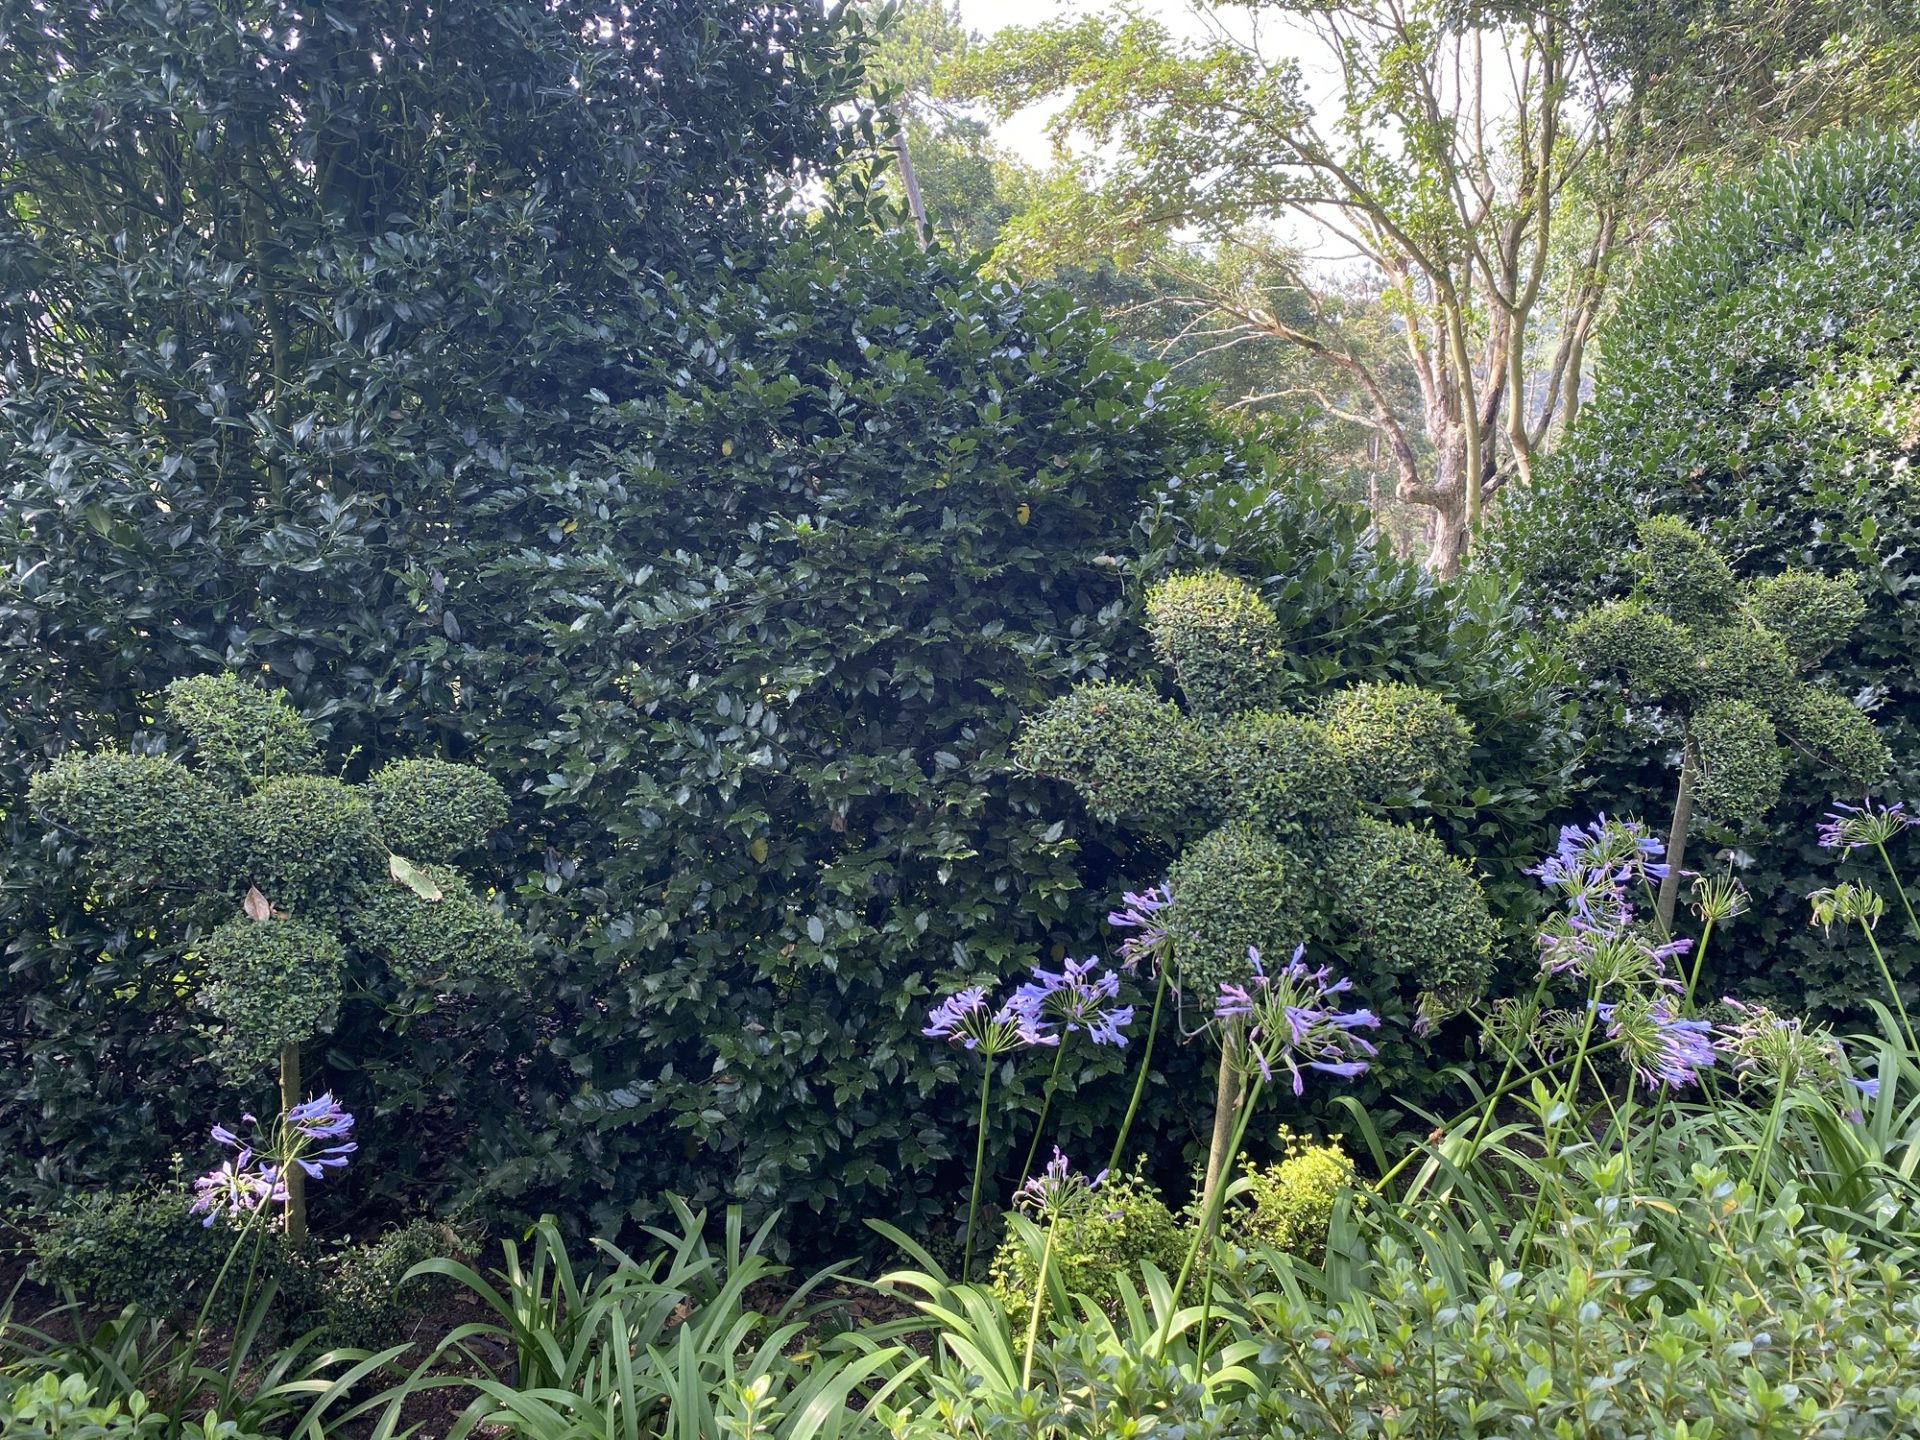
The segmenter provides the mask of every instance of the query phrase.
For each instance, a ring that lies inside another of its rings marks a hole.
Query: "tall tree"
[[[1736,45],[1721,7],[1647,6],[1484,5],[1425,0],[1254,0],[1239,31],[1219,23],[1205,40],[1183,41],[1157,20],[1122,11],[1007,32],[949,68],[946,84],[1005,116],[1038,101],[1058,102],[1051,125],[1064,148],[1079,141],[1086,178],[1068,221],[1046,214],[1020,217],[1014,227],[1041,238],[1069,229],[1113,249],[1136,237],[1190,236],[1219,247],[1260,246],[1266,264],[1291,273],[1304,294],[1322,291],[1296,251],[1322,245],[1362,261],[1398,324],[1398,354],[1368,350],[1324,311],[1296,321],[1229,289],[1192,287],[1240,336],[1297,347],[1362,399],[1354,412],[1378,433],[1392,463],[1399,498],[1433,512],[1433,563],[1444,572],[1458,568],[1489,496],[1532,471],[1535,456],[1576,414],[1587,347],[1623,259],[1659,218],[1659,185],[1738,116],[1767,121],[1777,134],[1813,121],[1811,80],[1771,113],[1748,91],[1709,99],[1681,80],[1696,53],[1719,45],[1731,74],[1757,76],[1758,27]],[[1833,45],[1837,16],[1819,31],[1797,26],[1765,52],[1781,63]],[[1393,370],[1408,376],[1420,399],[1413,413],[1395,403]],[[1258,238],[1276,231],[1297,237],[1294,253]],[[1892,41],[1880,64],[1898,73],[1903,53]]]

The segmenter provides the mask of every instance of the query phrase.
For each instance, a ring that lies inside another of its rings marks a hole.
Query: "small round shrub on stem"
[[[1390,802],[1414,796],[1438,798],[1457,787],[1466,769],[1472,746],[1472,733],[1456,707],[1434,692],[1404,683],[1378,682],[1358,685],[1328,697],[1317,710],[1337,753],[1353,771],[1365,770],[1368,793]]]
[[[199,1003],[223,1022],[216,1052],[219,1061],[238,1079],[250,1079],[279,1063],[281,1050],[333,1029],[342,995],[341,968],[345,957],[339,942],[327,929],[296,919],[258,921],[242,917],[221,925],[199,946],[198,956],[208,977],[199,994]]]
[[[235,794],[242,794],[275,777],[313,773],[319,766],[318,748],[308,724],[281,694],[246,682],[230,671],[175,679],[165,690],[165,718],[186,731],[192,740],[196,765],[210,780]]]
[[[1281,683],[1278,665],[1282,639],[1277,615],[1251,584],[1218,571],[1175,575],[1155,584],[1146,597],[1147,628],[1157,653],[1175,673],[1191,710],[1197,715],[1217,717],[1262,707],[1274,698]]]
[[[152,888],[199,888],[224,882],[234,857],[234,816],[224,796],[200,776],[167,758],[108,750],[65,757],[31,779],[29,801],[55,824],[86,839],[91,869],[102,888],[114,892]]]
[[[445,863],[478,846],[489,832],[506,823],[509,800],[502,786],[482,768],[430,758],[390,761],[366,781],[377,836],[388,848],[414,861]]]
[[[1210,791],[1211,762],[1205,744],[1192,722],[1176,705],[1137,685],[1095,683],[1078,686],[1025,725],[1015,745],[1015,759],[1027,771],[1066,781],[1080,792],[1093,814],[1108,821],[1128,820],[1157,835],[1177,834],[1205,823],[1205,813],[1196,814],[1196,803]]]
[[[395,975],[410,985],[444,991],[485,987],[514,987],[521,983],[531,951],[522,929],[474,893],[464,876],[449,868],[432,864],[422,869],[441,891],[441,899],[432,902],[400,883],[374,884],[364,901],[346,913],[347,934],[358,948],[385,961]]]
[[[242,832],[246,843],[247,877],[274,905],[302,918],[334,920],[367,878],[378,872],[380,856],[373,833],[371,807],[366,794],[335,779],[316,776],[297,776],[270,781],[241,803]]]
[[[1213,831],[1185,850],[1168,871],[1167,886],[1173,896],[1163,918],[1184,989],[1197,996],[1215,995],[1222,983],[1243,981],[1249,973],[1249,951],[1282,949],[1293,936],[1308,932],[1310,901],[1305,862],[1269,833],[1248,825],[1229,825]]]

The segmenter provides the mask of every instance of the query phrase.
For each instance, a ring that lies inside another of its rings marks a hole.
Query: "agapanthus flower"
[[[1133,1006],[1116,1004],[1121,981],[1117,970],[1098,971],[1099,957],[1090,957],[1083,961],[1066,960],[1062,970],[1055,972],[1034,966],[1033,981],[1019,987],[1010,1003],[1039,1023],[1056,1022],[1068,1033],[1084,1030],[1094,1043],[1123,1048],[1127,1042],[1123,1032],[1134,1016]]]
[[[1254,974],[1246,985],[1222,982],[1215,1013],[1222,1022],[1240,1022],[1237,1049],[1242,1061],[1270,1082],[1276,1069],[1284,1069],[1291,1075],[1294,1094],[1303,1093],[1302,1066],[1349,1079],[1364,1073],[1378,1049],[1357,1031],[1379,1026],[1379,1018],[1364,1008],[1344,1012],[1335,1005],[1335,998],[1353,989],[1350,979],[1333,979],[1330,967],[1310,969],[1303,960],[1305,946],[1299,946],[1286,966],[1269,977],[1257,948],[1248,948]]]
[[[1885,899],[1871,887],[1843,881],[1837,886],[1822,888],[1809,895],[1814,923],[1830,931],[1835,924],[1857,923],[1868,929],[1874,929],[1885,912]]]
[[[989,1059],[1013,1049],[1035,1046],[1058,1045],[1060,1037],[1048,1030],[1046,1021],[1029,1003],[1017,995],[997,1008],[990,1006],[983,986],[963,987],[929,1011],[929,1022],[922,1032],[925,1037],[958,1043],[968,1050],[979,1050]]]
[[[1857,1095],[1871,1098],[1878,1094],[1879,1081],[1854,1078],[1842,1046],[1828,1030],[1808,1026],[1803,1017],[1782,1017],[1764,1004],[1739,1002],[1728,997],[1724,1002],[1741,1017],[1717,1027],[1717,1047],[1744,1084],[1753,1083],[1770,1088],[1807,1087],[1848,1103],[1848,1114],[1859,1119],[1859,1111],[1850,1104]]]
[[[1711,877],[1696,878],[1692,887],[1694,902],[1692,908],[1697,917],[1706,922],[1718,923],[1735,918],[1745,913],[1751,907],[1748,892],[1739,880],[1728,871]]]
[[[1068,1158],[1057,1146],[1053,1148],[1053,1157],[1040,1174],[1028,1177],[1014,1194],[1014,1203],[1042,1223],[1079,1215],[1091,1209],[1109,1173],[1104,1169],[1092,1178],[1072,1171]]]
[[[1566,896],[1570,909],[1591,921],[1604,926],[1614,922],[1631,883],[1656,886],[1668,876],[1664,844],[1638,821],[1611,819],[1603,813],[1586,826],[1562,826],[1555,853],[1525,872]]]
[[[1707,1021],[1676,1016],[1664,997],[1650,1001],[1638,998],[1598,1006],[1599,1017],[1606,1025],[1606,1035],[1620,1042],[1622,1053],[1646,1085],[1678,1089],[1699,1082],[1701,1072],[1713,1066],[1719,1056],[1714,1043],[1714,1027]]]
[[[234,1156],[195,1181],[190,1213],[204,1215],[203,1226],[210,1227],[223,1216],[239,1222],[268,1203],[284,1203],[288,1197],[284,1180],[274,1167],[257,1163],[252,1149],[242,1146]]]
[[[1662,942],[1627,922],[1602,928],[1571,914],[1554,917],[1543,927],[1539,937],[1541,969],[1552,975],[1576,975],[1597,989],[1651,985],[1662,988],[1679,988],[1679,978],[1669,973],[1669,963],[1688,955],[1694,942],[1685,937]]]
[[[1170,890],[1164,883],[1141,892],[1128,892],[1123,895],[1122,907],[1108,914],[1107,923],[1115,928],[1135,932],[1124,939],[1121,946],[1121,958],[1131,968],[1144,959],[1153,964],[1161,963],[1169,938],[1162,913],[1172,901]]]
[[[255,1129],[255,1139],[243,1140],[232,1130],[216,1123],[209,1131],[214,1142],[236,1152],[235,1156],[196,1181],[191,1213],[207,1215],[202,1224],[211,1226],[222,1213],[237,1219],[269,1203],[284,1204],[289,1199],[285,1176],[295,1165],[309,1178],[320,1179],[326,1170],[344,1167],[358,1146],[349,1139],[355,1120],[329,1093],[291,1108],[283,1114],[270,1137],[260,1137],[256,1117],[245,1113],[242,1120]]]
[[[1838,803],[1818,827],[1818,842],[1822,847],[1842,850],[1844,855],[1859,847],[1885,845],[1907,827],[1919,823],[1920,818],[1907,815],[1903,803],[1898,802],[1877,808],[1869,796],[1859,807]]]

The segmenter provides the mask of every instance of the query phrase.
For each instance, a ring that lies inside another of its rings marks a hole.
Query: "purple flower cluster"
[[[1014,1204],[1029,1212],[1038,1220],[1045,1221],[1079,1214],[1090,1208],[1096,1193],[1107,1179],[1108,1171],[1104,1170],[1090,1178],[1072,1171],[1068,1158],[1057,1146],[1053,1148],[1053,1157],[1040,1174],[1028,1177],[1014,1194]]]
[[[289,1198],[286,1177],[295,1166],[313,1180],[322,1178],[326,1170],[344,1167],[358,1146],[350,1139],[355,1119],[328,1093],[291,1108],[282,1116],[273,1139],[259,1138],[256,1117],[247,1113],[242,1119],[257,1130],[255,1140],[245,1141],[223,1125],[212,1126],[210,1138],[236,1154],[196,1181],[189,1213],[204,1215],[203,1226],[210,1226],[223,1216],[236,1222],[269,1204],[285,1204]]]
[[[1676,1090],[1699,1082],[1701,1072],[1715,1065],[1718,1056],[1712,1024],[1704,1020],[1679,1017],[1664,997],[1647,1002],[1640,999],[1597,1006],[1608,1036],[1617,1040],[1639,1078],[1650,1087]]]
[[[1670,872],[1661,859],[1665,846],[1637,822],[1600,817],[1587,825],[1562,827],[1556,852],[1528,871],[1563,897],[1564,910],[1542,927],[1539,938],[1541,968],[1550,975],[1580,977],[1594,990],[1617,986],[1680,989],[1680,981],[1670,972],[1669,965],[1690,953],[1694,942],[1685,938],[1660,940],[1637,925],[1630,888],[1636,884],[1651,889]]]
[[[1840,849],[1844,855],[1861,846],[1884,846],[1907,827],[1920,823],[1920,818],[1908,815],[1903,804],[1898,802],[1878,808],[1868,797],[1859,807],[1838,803],[1818,827],[1818,842],[1823,848]]]
[[[958,1043],[968,1050],[979,1050],[990,1059],[1015,1048],[1058,1045],[1061,1037],[1050,1030],[1045,1019],[1017,993],[997,1008],[990,1006],[984,987],[975,985],[956,992],[929,1011],[929,1022],[921,1034],[930,1038]]]
[[[1065,960],[1062,971],[1054,972],[1035,966],[1032,981],[1018,989],[1008,1004],[1040,1026],[1055,1021],[1068,1033],[1083,1030],[1094,1043],[1122,1048],[1128,1043],[1123,1029],[1133,1020],[1133,1006],[1116,1004],[1121,984],[1118,970],[1098,971],[1099,957],[1090,957],[1083,961]]]
[[[1246,985],[1222,982],[1214,1014],[1223,1022],[1238,1022],[1240,1047],[1248,1063],[1269,1083],[1278,1068],[1290,1073],[1296,1096],[1304,1090],[1301,1066],[1349,1079],[1364,1073],[1378,1049],[1357,1031],[1380,1026],[1379,1018],[1367,1009],[1341,1010],[1335,998],[1353,989],[1349,978],[1333,979],[1330,967],[1309,968],[1304,961],[1304,945],[1296,948],[1287,966],[1268,976],[1257,948],[1248,948],[1254,974]]]
[[[1121,951],[1122,959],[1130,970],[1144,960],[1153,965],[1161,964],[1170,941],[1163,912],[1172,902],[1171,891],[1164,883],[1141,892],[1124,893],[1122,907],[1108,914],[1107,923],[1117,929],[1135,931],[1122,942]]]

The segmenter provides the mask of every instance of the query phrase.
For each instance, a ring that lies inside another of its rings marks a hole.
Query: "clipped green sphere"
[[[1755,582],[1748,587],[1747,602],[1755,621],[1780,638],[1793,662],[1803,669],[1814,665],[1847,638],[1865,615],[1865,605],[1852,575],[1837,578],[1806,570],[1792,570]]]
[[[1698,700],[1735,699],[1745,700],[1769,710],[1788,704],[1801,685],[1782,639],[1769,631],[1739,621],[1696,632],[1692,692]]]
[[[480,844],[487,833],[505,823],[509,804],[504,788],[490,775],[479,767],[426,758],[392,761],[371,776],[366,784],[378,837],[391,850],[419,862],[448,862]]]
[[[216,1057],[237,1078],[248,1078],[276,1064],[283,1046],[299,1044],[334,1028],[342,992],[341,971],[344,958],[341,944],[328,930],[296,919],[258,921],[243,917],[221,924],[201,945],[198,956],[208,975],[198,1002],[223,1022]]]
[[[274,905],[299,918],[329,921],[384,863],[373,835],[371,806],[365,793],[327,777],[297,776],[270,781],[240,804],[244,845],[241,867],[246,880],[259,888]]]
[[[440,901],[429,901],[399,882],[377,883],[364,901],[347,911],[348,934],[358,949],[381,958],[400,979],[414,986],[441,991],[518,986],[532,951],[520,927],[476,895],[460,873],[442,866],[426,866],[425,872],[443,892]]]
[[[1834,778],[1836,793],[1859,794],[1879,787],[1885,779],[1892,763],[1889,749],[1869,716],[1840,693],[1805,685],[1779,714],[1779,725],[1816,771]]]
[[[1174,1216],[1153,1187],[1139,1175],[1109,1175],[1097,1192],[1097,1201],[1086,1215],[1061,1221],[1055,1232],[1047,1269],[1050,1277],[1057,1274],[1069,1295],[1084,1296],[1110,1312],[1120,1299],[1119,1277],[1127,1276],[1137,1290],[1143,1288],[1142,1265],[1151,1263],[1170,1276],[1178,1273],[1186,1243]],[[991,1288],[1009,1314],[1024,1318],[1031,1313],[1040,1257],[1018,1228],[1013,1228],[995,1252],[990,1271]],[[1042,1314],[1050,1312],[1050,1301],[1042,1298]]]
[[[1785,758],[1773,722],[1761,707],[1741,699],[1716,699],[1700,707],[1692,716],[1690,732],[1697,773],[1694,792],[1702,809],[1715,819],[1730,826],[1758,822],[1778,799],[1784,777]]]
[[[1164,915],[1183,989],[1209,1013],[1221,982],[1242,983],[1251,975],[1250,946],[1268,957],[1288,955],[1311,934],[1313,914],[1306,867],[1273,836],[1255,827],[1235,824],[1216,829],[1186,849],[1168,870],[1166,883],[1173,897]]]
[[[1229,720],[1213,737],[1211,756],[1229,794],[1228,810],[1233,819],[1276,836],[1318,844],[1351,823],[1357,803],[1351,773],[1324,725],[1303,717],[1267,712],[1255,712]]]
[[[1692,638],[1668,616],[1637,600],[1608,602],[1584,613],[1569,626],[1564,641],[1566,653],[1576,668],[1591,679],[1616,681],[1639,696],[1655,699],[1685,694],[1697,683]]]
[[[1146,596],[1147,629],[1158,654],[1175,672],[1191,713],[1216,717],[1262,706],[1272,698],[1281,683],[1282,630],[1275,612],[1248,582],[1216,572],[1172,576],[1153,586]]]
[[[1456,790],[1467,770],[1473,734],[1458,710],[1441,696],[1412,684],[1386,682],[1360,684],[1323,700],[1318,712],[1334,745],[1363,793],[1371,800],[1389,803],[1413,797],[1436,798]]]
[[[191,737],[197,767],[213,782],[234,793],[245,793],[271,778],[310,773],[318,768],[318,749],[305,721],[283,695],[251,684],[228,672],[176,679],[165,690],[165,715]]]
[[[1364,948],[1363,973],[1400,975],[1413,979],[1431,1012],[1453,1013],[1482,995],[1488,983],[1498,931],[1480,884],[1469,867],[1451,855],[1431,832],[1363,817],[1327,858],[1327,876],[1334,893],[1335,922],[1341,932],[1357,936]]]
[[[110,890],[220,884],[231,868],[237,816],[231,802],[207,781],[170,759],[109,750],[65,757],[31,779],[28,800],[55,824],[81,835],[89,846],[88,859],[102,888]]]
[[[1072,784],[1095,816],[1110,822],[1126,821],[1152,833],[1174,836],[1205,822],[1213,786],[1209,777],[1209,756],[1198,729],[1175,705],[1138,686],[1091,682],[1079,686],[1051,704],[1023,728],[1013,749],[1017,762],[1027,770]]]
[[[1639,528],[1641,574],[1633,593],[1653,608],[1684,624],[1721,620],[1733,614],[1738,589],[1729,564],[1708,539],[1676,517],[1656,517],[1642,522]]]

